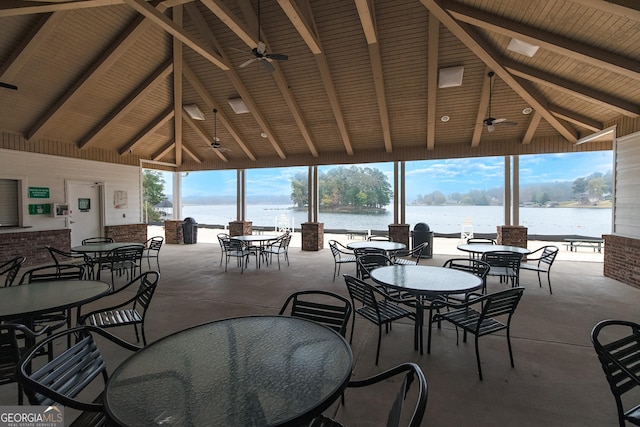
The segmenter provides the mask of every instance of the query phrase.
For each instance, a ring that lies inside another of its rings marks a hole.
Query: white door
[[[71,233],[71,246],[75,246],[80,245],[83,239],[91,237],[97,237],[103,235],[102,217],[101,186],[94,183],[68,183],[69,220]]]

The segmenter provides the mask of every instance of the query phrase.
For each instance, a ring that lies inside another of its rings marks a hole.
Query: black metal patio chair
[[[546,273],[550,294],[553,294],[550,279],[550,271],[559,250],[558,246],[548,245],[540,248],[530,253],[527,257],[526,262],[520,264],[520,269],[525,270],[533,271],[537,272],[540,287],[542,287],[541,274]]]
[[[329,291],[319,290],[307,290],[293,293],[287,298],[278,315],[282,315],[286,313],[290,316],[304,318],[319,323],[332,329],[346,337],[346,328],[352,312],[352,305],[350,301],[342,296]]]

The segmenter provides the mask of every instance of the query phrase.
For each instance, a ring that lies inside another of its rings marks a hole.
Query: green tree
[[[157,171],[145,170],[143,173],[143,194],[144,208],[146,212],[147,221],[161,221],[160,213],[152,208],[157,204],[168,199],[164,193],[164,185],[165,183],[161,173]]]
[[[579,196],[587,191],[587,179],[583,177],[575,179],[572,186],[572,187],[574,195],[579,197]]]
[[[295,174],[291,181],[292,188],[291,199],[293,201],[294,205],[300,208],[307,206],[308,197],[307,174],[308,173],[300,172]]]

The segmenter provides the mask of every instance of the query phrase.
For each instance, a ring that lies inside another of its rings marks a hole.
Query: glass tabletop
[[[325,326],[303,319],[280,316],[250,316],[217,321],[178,332],[153,343],[131,356],[118,367],[109,379],[104,396],[106,410],[111,418],[122,425],[134,426],[169,425],[192,426],[252,426],[296,425],[308,421],[325,409],[338,398],[350,378],[353,360],[351,349],[343,337]]]
[[[115,249],[121,248],[127,246],[135,246],[144,247],[144,243],[134,242],[116,242],[112,243],[95,243],[71,247],[71,252],[84,253],[104,253],[109,252]]]
[[[394,251],[406,249],[406,245],[401,243],[396,242],[376,241],[368,241],[366,242],[356,242],[348,243],[347,246],[349,249],[366,248],[374,248],[383,250],[388,251]]]
[[[525,255],[531,252],[529,249],[515,246],[505,245],[481,244],[462,244],[457,246],[457,250],[458,249],[465,252],[482,253],[494,251],[506,251],[519,253]]]
[[[281,236],[275,235],[242,235],[238,236],[233,236],[229,239],[247,242],[254,242],[274,240],[278,239]]]
[[[425,294],[429,293],[450,294],[465,293],[480,289],[483,283],[480,278],[470,273],[454,269],[441,267],[414,265],[395,265],[376,268],[371,271],[371,277],[373,281],[380,284],[400,289],[413,294]]]
[[[59,280],[61,281],[38,282],[16,286],[0,288],[0,319],[4,319],[28,316],[60,310],[81,305],[95,300],[111,292],[111,286],[107,283],[99,281],[69,280]]]

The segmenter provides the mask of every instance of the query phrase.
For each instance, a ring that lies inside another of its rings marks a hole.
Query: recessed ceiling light
[[[507,48],[507,49],[512,51],[529,57],[533,57],[539,48],[539,47],[517,39],[512,38]]]
[[[441,117],[441,121],[444,122],[448,122],[450,119],[450,117],[446,115],[445,115]]]
[[[228,102],[235,113],[238,114],[248,113],[249,111],[248,107],[246,105],[242,99],[243,98],[231,98],[233,99],[228,99]]]
[[[526,115],[531,114],[533,110],[531,107],[527,107],[522,110],[522,113]]]
[[[458,67],[443,68],[439,70],[439,76],[438,87],[443,88],[461,86],[463,78],[464,67],[460,66],[456,66]]]
[[[263,138],[267,138],[268,135],[264,132],[263,132],[259,135]]]
[[[197,104],[190,104],[188,105],[184,105],[183,108],[184,110],[192,119],[197,120],[204,120],[205,118],[203,113],[200,109]]]

